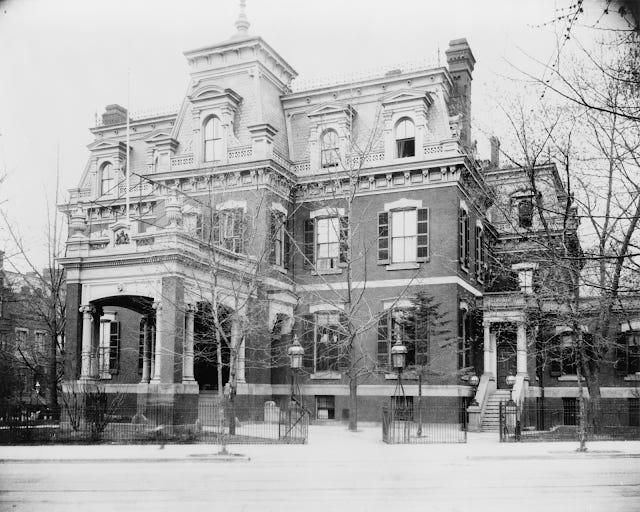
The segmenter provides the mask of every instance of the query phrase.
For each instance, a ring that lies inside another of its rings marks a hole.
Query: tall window
[[[214,242],[235,253],[240,253],[244,252],[244,241],[246,237],[246,214],[242,208],[233,208],[215,212],[213,220],[212,231],[212,237]]]
[[[475,250],[475,271],[476,279],[480,282],[484,282],[485,278],[486,268],[485,269],[486,264],[485,257],[486,259],[485,246],[484,231],[482,226],[476,225]]]
[[[574,343],[573,335],[571,331],[566,331],[557,335],[555,342],[555,346],[550,368],[550,372],[551,376],[577,375],[577,355]],[[585,350],[590,342],[590,335],[586,333],[577,334],[582,337]]]
[[[27,329],[17,328],[15,330],[15,334],[16,348],[20,348],[24,349],[27,343],[28,331]]]
[[[459,207],[459,225],[458,229],[459,247],[459,262],[464,269],[469,269],[470,235],[470,223],[468,211],[465,208]]]
[[[526,228],[531,228],[533,221],[533,201],[529,198],[521,199],[518,204],[518,219],[519,227]]]
[[[42,354],[46,354],[46,348],[47,350],[46,341],[46,332],[40,331],[36,331],[35,334],[35,345],[37,353]]]
[[[427,261],[429,254],[429,212],[427,208],[414,208],[412,209],[393,210],[389,212],[382,212],[378,214],[378,263],[403,263]]]
[[[472,357],[472,318],[470,312],[465,308],[461,307],[459,308],[458,325],[458,369],[463,370],[473,366]]]
[[[287,267],[289,256],[289,238],[286,227],[287,222],[286,217],[281,211],[272,211],[270,219],[270,244],[271,242],[270,259],[270,263],[283,267]]]
[[[401,118],[396,125],[395,135],[397,154],[397,158],[415,157],[415,129],[413,121],[408,118]]]
[[[159,152],[156,150],[153,151],[152,160],[152,173],[157,173],[158,171],[159,157]]]
[[[183,226],[185,231],[191,236],[198,238],[202,238],[203,234],[202,219],[202,215],[195,212],[190,212],[192,213],[185,214],[183,218]]]
[[[417,322],[411,309],[396,308],[383,313],[378,322],[378,345],[377,352],[379,365],[384,368],[391,367],[391,348],[399,338],[407,349],[406,366],[419,365],[426,365],[428,360],[429,329],[426,322]]]
[[[346,263],[348,248],[348,216],[331,216],[305,220],[304,229],[304,263],[307,268],[315,267],[317,271],[328,271],[337,269],[340,263]]]
[[[316,314],[315,351],[315,371],[322,371],[337,370],[341,355],[343,355],[344,349],[341,344],[341,339],[340,312],[325,312]]]
[[[113,166],[111,162],[107,162],[102,165],[100,173],[100,194],[105,195],[114,194],[116,185],[115,180],[115,175]]]
[[[618,374],[624,375],[633,374],[640,371],[640,331],[629,331],[621,333],[621,334],[618,340],[616,369]]]
[[[339,161],[339,141],[337,131],[329,129],[322,134],[321,141],[321,164],[323,168],[334,167],[338,165]]]
[[[412,262],[416,261],[417,237],[417,210],[410,210],[396,211],[391,213],[391,224],[392,250],[391,254],[393,263]]]
[[[118,373],[119,367],[120,339],[120,323],[114,320],[114,315],[108,315],[100,319],[99,348],[99,374],[101,379],[110,379],[112,374]]]
[[[221,159],[222,149],[222,139],[220,122],[217,116],[211,116],[206,122],[204,128],[204,162],[211,162]]]

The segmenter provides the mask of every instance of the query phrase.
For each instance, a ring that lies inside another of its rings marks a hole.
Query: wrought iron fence
[[[169,404],[157,404],[143,407],[120,407],[109,409],[102,407],[77,407],[73,409],[62,409],[59,420],[53,421],[20,414],[6,414],[0,417],[0,444],[41,443],[200,443],[223,444],[301,444],[307,442],[309,419],[308,412],[296,404],[284,407],[260,408],[241,407],[227,404],[201,404],[196,408],[182,408]]]
[[[522,406],[500,404],[500,438],[501,442],[520,441],[526,442],[543,441],[575,441],[579,440],[580,418],[579,404],[576,398],[553,399],[545,402],[539,398],[525,401]],[[631,397],[631,399],[603,400],[597,405],[585,399],[584,415],[585,425],[585,436],[588,441],[609,440],[640,440],[640,400]]]
[[[383,442],[390,444],[423,444],[446,443],[467,443],[467,430],[466,411],[462,409],[440,406],[414,406],[410,405],[404,406],[383,406],[382,415],[382,426]]]

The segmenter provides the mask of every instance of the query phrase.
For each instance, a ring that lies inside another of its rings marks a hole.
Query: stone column
[[[526,327],[524,322],[517,322],[517,375],[527,375],[527,358],[526,335]]]
[[[183,352],[183,369],[182,378],[183,382],[194,382],[194,317],[196,309],[192,304],[187,304],[185,309],[186,319],[186,328]]]
[[[142,374],[141,383],[149,383],[151,376],[151,352],[149,330],[149,319],[146,315],[142,317],[143,343],[143,357]]]
[[[81,380],[89,380],[93,378],[92,369],[93,336],[93,313],[95,312],[95,308],[90,305],[84,305],[79,308],[79,312],[83,314],[82,336],[81,361]]]
[[[483,321],[484,335],[484,373],[492,377],[494,376],[493,372],[492,363],[492,355],[491,332],[491,323],[486,320]]]
[[[155,324],[152,323],[150,329],[149,353],[150,365],[150,377],[152,380],[155,376],[155,360],[156,338],[156,329]]]
[[[160,383],[161,374],[160,367],[162,352],[162,303],[156,300],[153,304],[153,308],[156,312],[155,317],[155,337],[154,366],[153,376],[150,382],[156,383]]]

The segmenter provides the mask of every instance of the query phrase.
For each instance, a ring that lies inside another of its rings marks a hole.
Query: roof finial
[[[246,0],[239,0],[240,11],[239,16],[235,24],[236,29],[237,27],[237,32],[236,36],[241,35],[246,35],[248,31],[250,24],[245,13],[246,4]]]

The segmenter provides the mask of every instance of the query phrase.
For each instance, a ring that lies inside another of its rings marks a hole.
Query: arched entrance
[[[217,315],[214,316],[211,304],[204,302],[199,302],[194,320],[194,377],[197,382],[201,391],[220,391],[229,380],[230,368],[230,351],[232,315],[230,309],[219,305]]]

